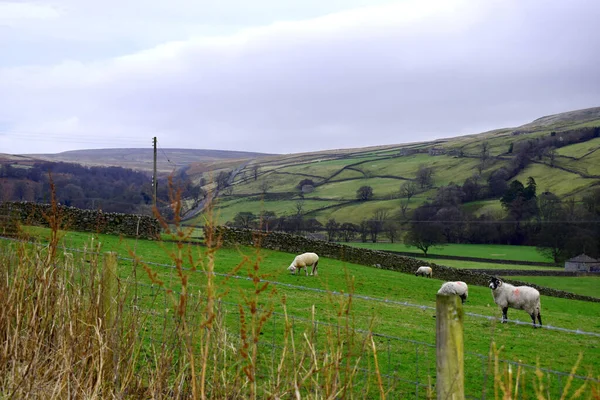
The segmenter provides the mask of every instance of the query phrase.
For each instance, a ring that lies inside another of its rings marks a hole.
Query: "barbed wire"
[[[263,279],[259,279],[261,283],[298,290],[315,292],[316,293],[338,295],[358,299],[405,307],[415,308],[423,310],[428,310],[435,311],[436,307],[396,300],[381,298],[353,293],[348,293],[341,291],[330,290],[315,288]],[[549,325],[544,325],[538,328],[554,331],[596,337],[600,337],[600,333],[586,331],[579,329],[572,329]],[[146,261],[127,257],[117,256],[117,259],[133,263],[139,262],[148,265],[172,269],[177,269],[176,265]],[[251,281],[255,278],[244,276],[234,275],[223,273],[212,272],[213,275],[238,280]],[[468,312],[464,312],[464,314],[475,318],[485,319],[489,321],[502,321],[502,319],[497,317]],[[100,253],[62,246],[61,249],[77,252],[100,255]],[[507,323],[518,325],[532,325],[531,321],[521,321],[517,319],[508,319]],[[184,267],[180,270],[196,273],[206,274],[206,271]],[[6,239],[20,241],[19,239],[0,237],[2,239]],[[38,244],[40,247],[45,245]]]

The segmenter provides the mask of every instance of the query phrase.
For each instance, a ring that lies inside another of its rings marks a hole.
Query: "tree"
[[[455,207],[461,205],[465,196],[465,194],[461,186],[459,186],[453,183],[448,184],[450,185],[440,187],[437,191],[434,203],[435,204],[441,207]]]
[[[552,147],[546,149],[545,156],[549,159],[549,163],[551,167],[554,167],[555,163],[555,160],[557,155],[556,148]]]
[[[329,219],[325,226],[325,229],[327,233],[328,237],[328,241],[335,241],[335,239],[338,233],[339,227],[340,229],[340,224],[333,219]]]
[[[60,202],[65,205],[69,206],[74,205],[74,202],[79,200],[80,201],[85,197],[84,193],[81,187],[77,185],[73,184],[68,184],[62,188],[59,192],[57,197]]]
[[[339,231],[341,238],[344,242],[348,242],[352,241],[356,237],[356,233],[359,229],[357,225],[350,223],[347,222],[340,225]]]
[[[426,255],[430,247],[444,243],[440,224],[434,219],[437,212],[437,208],[427,202],[415,209],[410,225],[409,230],[406,235],[404,240],[405,244],[418,248]]]
[[[243,228],[249,228],[251,227],[253,222],[256,220],[256,216],[251,212],[240,212],[236,214],[233,221],[235,226]]]
[[[438,210],[436,214],[435,219],[440,222],[441,231],[447,243],[459,243],[461,238],[463,237],[464,221],[464,217],[458,206],[447,206],[449,207],[444,207]]]
[[[310,218],[304,221],[303,222],[303,227],[306,232],[310,232],[312,233],[320,231],[323,229],[323,224],[320,222],[315,218]]]
[[[255,182],[257,179],[259,174],[259,170],[260,168],[258,164],[254,164],[252,167],[252,171]]]
[[[410,200],[417,192],[417,185],[412,181],[407,181],[400,186],[400,197],[406,200],[401,200],[400,204],[402,216],[406,218],[406,214]]]
[[[13,194],[17,200],[21,201],[25,200],[28,191],[27,184],[23,181],[18,181],[14,184],[13,189]]]
[[[372,242],[376,244],[379,233],[383,231],[384,225],[388,217],[388,211],[384,209],[379,209],[374,212],[372,218],[368,222],[368,229]]]
[[[300,216],[303,214],[304,208],[304,200],[299,200],[295,202],[296,216]]]
[[[259,229],[266,231],[272,231],[277,225],[277,217],[275,212],[271,211],[262,211],[259,217]]]
[[[230,183],[228,183],[230,175],[230,173],[225,171],[221,171],[218,175],[216,181],[218,190],[224,189]]]
[[[259,185],[259,188],[262,194],[267,194],[267,192],[271,189],[271,185],[265,178],[264,181],[263,179]]]
[[[489,176],[487,181],[491,197],[499,197],[504,195],[508,188],[507,180],[509,175],[507,170],[503,168],[495,171]]]
[[[561,222],[560,218],[565,214],[559,213],[552,216],[550,220],[546,220],[541,226],[540,231],[537,235],[536,240],[537,243],[536,248],[538,252],[553,259],[556,264],[563,262],[566,258],[568,245],[570,238],[573,236],[574,230],[572,225],[567,223]]]
[[[370,200],[373,196],[373,190],[371,186],[362,186],[357,190],[356,195],[357,199],[361,201],[365,201]]]
[[[477,183],[477,179],[474,177],[468,177],[464,182],[462,186],[462,190],[464,194],[464,202],[469,202],[474,201],[479,199],[479,195],[481,191],[481,186]]]
[[[417,171],[416,176],[416,181],[422,189],[427,188],[433,186],[433,176],[434,174],[433,169],[422,164]]]
[[[368,227],[369,229],[367,220],[362,220],[359,226],[357,231],[359,234],[361,242],[365,243],[367,242],[368,232],[369,232]]]
[[[391,243],[394,243],[397,238],[398,238],[399,234],[399,227],[397,223],[390,221],[385,224],[384,229],[384,230],[387,236]]]
[[[489,157],[489,143],[486,141],[485,141],[481,143],[481,147],[480,156],[481,163],[485,168],[485,165]]]

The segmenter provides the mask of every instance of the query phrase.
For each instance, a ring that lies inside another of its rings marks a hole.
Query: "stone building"
[[[600,261],[586,255],[586,254],[582,254],[570,259],[565,262],[565,271],[586,272],[600,272]]]

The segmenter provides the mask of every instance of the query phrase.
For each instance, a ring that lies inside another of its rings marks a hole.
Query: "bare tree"
[[[368,228],[372,243],[377,243],[378,234],[382,232],[387,219],[389,214],[387,210],[383,209],[377,209],[374,213],[372,217],[368,222]]]
[[[417,185],[412,181],[407,181],[401,185],[400,190],[400,197],[402,198],[400,206],[401,212],[403,217],[406,217],[406,211],[407,213],[409,203],[412,197],[416,194],[417,190]]]
[[[553,147],[549,147],[551,148],[547,148],[545,154],[549,161],[551,167],[554,167],[557,154],[556,149]]]
[[[263,194],[265,194],[270,190],[272,186],[269,184],[267,180],[263,180],[259,185],[259,188]]]
[[[391,243],[394,243],[395,241],[399,236],[399,227],[397,223],[393,222],[387,222],[384,227],[384,230],[387,236]]]
[[[484,166],[489,158],[489,144],[487,141],[483,141],[481,145],[480,158],[483,165],[484,163]]]
[[[255,182],[256,181],[258,177],[259,171],[260,168],[258,164],[254,164],[252,168],[252,171]]]

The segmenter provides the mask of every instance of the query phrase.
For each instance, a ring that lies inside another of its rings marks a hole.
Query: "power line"
[[[157,144],[160,149],[165,157],[167,159],[168,163],[172,164],[175,168],[176,167],[178,166],[170,160],[165,151],[157,140]]]

